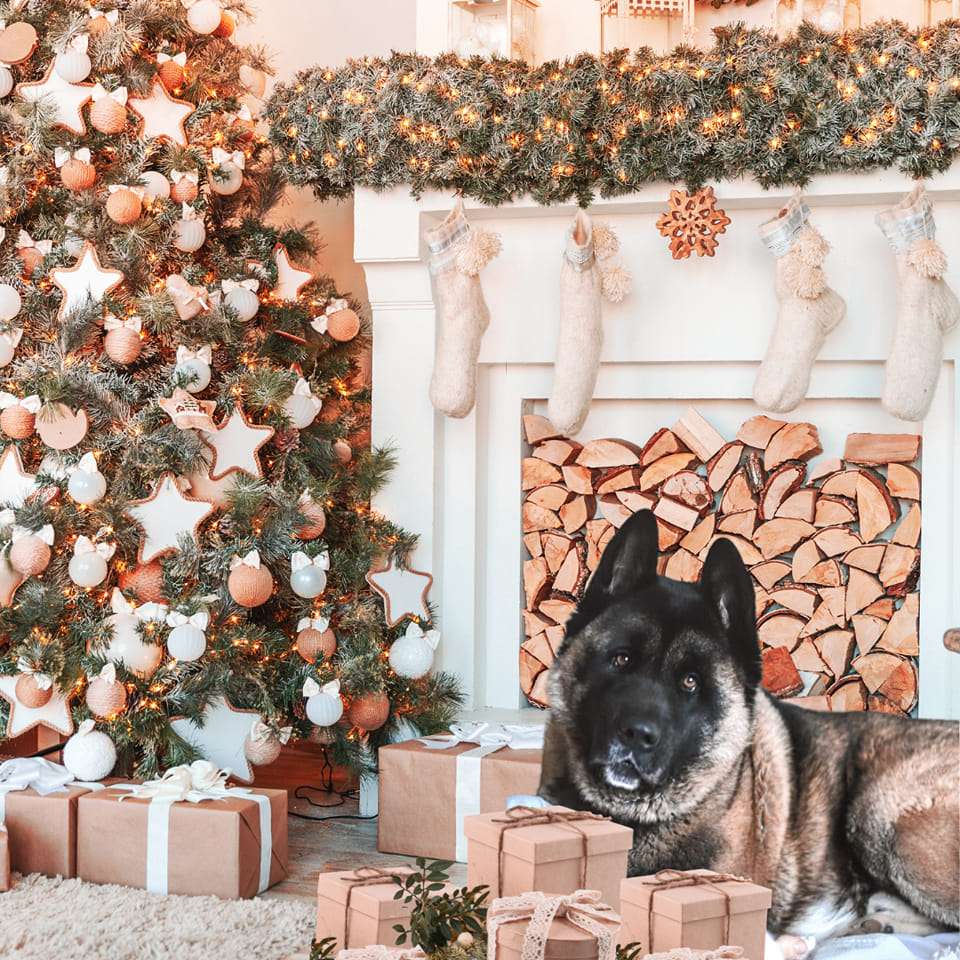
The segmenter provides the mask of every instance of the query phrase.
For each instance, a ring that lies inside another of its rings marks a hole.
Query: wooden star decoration
[[[170,722],[174,732],[197,749],[203,757],[219,768],[228,770],[233,779],[246,783],[253,783],[254,775],[244,750],[244,745],[253,723],[260,715],[258,711],[235,708],[225,697],[220,696],[211,700],[204,710],[202,726],[193,720],[183,717],[173,718]]]
[[[274,436],[273,427],[251,424],[238,404],[227,419],[214,431],[200,431],[201,441],[212,450],[212,459],[209,477],[213,480],[218,480],[231,473],[241,471],[255,477],[262,477],[263,473],[258,456],[259,451]]]
[[[28,498],[38,490],[36,475],[25,472],[19,450],[14,444],[8,444],[0,457],[0,504],[4,507],[21,507]]]
[[[74,731],[68,698],[55,686],[50,700],[43,707],[31,708],[26,706],[16,698],[15,687],[20,675],[0,676],[0,696],[9,703],[10,709],[6,732],[6,738],[11,739],[29,731],[38,726],[43,726],[64,736],[70,736]]]
[[[716,198],[712,187],[706,187],[691,194],[678,190],[670,190],[669,209],[658,218],[656,225],[661,235],[670,238],[669,248],[674,260],[688,258],[693,251],[699,256],[713,257],[719,242],[717,236],[724,233],[731,221],[722,209],[716,207]]]
[[[144,120],[140,135],[145,139],[159,139],[169,141],[183,147],[188,146],[188,140],[184,124],[186,120],[195,110],[195,105],[170,97],[162,83],[154,81],[151,88],[150,96],[146,98],[131,97],[128,102],[129,108]]]
[[[369,571],[366,576],[366,580],[373,590],[382,598],[387,625],[392,628],[398,624],[406,617],[429,620],[430,615],[427,603],[427,597],[433,581],[431,574],[409,569],[403,569],[393,566],[391,561],[383,566]]]
[[[73,268],[58,268],[50,271],[50,278],[63,295],[57,319],[64,319],[71,311],[85,307],[90,303],[100,304],[105,296],[121,284],[125,275],[119,270],[103,269],[96,250],[91,242],[87,241]]]
[[[43,99],[56,107],[54,124],[65,128],[78,135],[86,135],[86,126],[81,109],[92,99],[93,84],[72,84],[61,78],[56,72],[52,61],[43,78],[38,81],[22,83],[17,86],[16,92],[23,99],[33,104]]]
[[[314,279],[311,271],[303,270],[291,264],[288,252],[284,245],[278,243],[273,250],[278,273],[277,284],[273,292],[280,299],[286,301],[293,301],[297,300],[302,289]]]
[[[199,525],[214,511],[213,505],[207,501],[183,494],[173,474],[168,472],[159,479],[149,497],[131,503],[125,513],[142,528],[143,534],[138,553],[138,563],[148,563],[156,558],[179,551],[179,538],[185,534],[197,541]]]
[[[192,429],[215,430],[216,425],[212,418],[216,405],[215,401],[199,400],[186,390],[178,387],[173,392],[172,397],[160,399],[157,403],[171,419],[175,426],[182,430]]]

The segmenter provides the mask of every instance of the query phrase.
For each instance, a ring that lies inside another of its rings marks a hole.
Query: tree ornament
[[[305,523],[297,529],[297,537],[302,540],[312,540],[322,535],[326,527],[326,516],[323,507],[313,499],[309,491],[304,490],[298,501],[300,511],[306,519]]]
[[[5,367],[11,363],[15,355],[16,349],[22,339],[23,333],[23,328],[11,328],[4,332],[0,333],[0,368]],[[4,285],[0,285],[0,315],[3,311],[2,304]],[[12,287],[8,288],[16,294]]]
[[[329,627],[329,619],[305,617],[300,619],[297,625],[298,630],[295,647],[299,655],[308,663],[315,663],[318,658],[322,660],[331,658],[336,651],[337,642],[335,634]]]
[[[57,318],[62,321],[73,311],[88,308],[91,303],[98,304],[111,292],[123,282],[124,275],[121,271],[102,268],[96,249],[92,243],[87,241],[75,265],[71,268],[58,268],[50,271],[50,278],[63,294]]]
[[[162,83],[156,81],[152,84],[150,96],[146,98],[130,98],[129,105],[131,110],[142,118],[143,123],[140,135],[145,140],[158,139],[172,142],[182,147],[188,147],[188,140],[184,124],[186,120],[195,110],[194,105],[171,97]]]
[[[95,184],[97,177],[95,168],[91,162],[91,151],[87,148],[81,148],[72,152],[57,146],[54,153],[56,166],[60,171],[61,182],[67,189],[76,192],[88,190]]]
[[[86,435],[89,425],[89,421],[85,410],[81,409],[75,412],[62,403],[47,403],[42,409],[37,420],[36,430],[41,439],[47,446],[59,451],[70,449],[80,443]]]
[[[128,92],[126,87],[122,86],[112,91],[108,91],[99,83],[93,87],[92,93],[93,105],[90,110],[90,122],[96,130],[107,135],[116,135],[124,131],[127,125],[127,112]]]
[[[179,203],[191,203],[197,198],[199,191],[199,174],[195,171],[186,172],[174,169],[170,174],[171,189],[170,190],[170,198]]]
[[[101,542],[95,543],[85,535],[80,535],[75,542],[73,555],[69,563],[68,572],[71,579],[78,587],[91,588],[100,585],[108,576],[108,561],[115,555],[116,543]]]
[[[0,396],[0,429],[7,436],[13,439],[25,439],[33,435],[37,415],[42,405],[39,395],[32,395],[21,399],[10,393],[2,392]]]
[[[141,188],[113,184],[108,187],[109,194],[106,206],[106,213],[112,221],[121,225],[128,225],[137,221],[142,213],[142,202],[143,192]]]
[[[54,69],[61,78],[69,83],[75,84],[86,80],[92,69],[92,64],[88,54],[89,36],[86,32],[73,37],[63,50],[56,57],[54,61]]]
[[[355,338],[359,331],[361,325],[358,315],[350,308],[346,299],[341,298],[331,301],[325,309],[326,325],[326,332],[335,340],[342,342],[347,342]]]
[[[91,100],[94,87],[89,84],[71,84],[64,80],[55,72],[52,61],[43,78],[37,81],[19,84],[16,89],[16,94],[29,103],[35,103],[41,100],[55,109],[53,124],[62,127],[79,136],[86,135],[86,125],[83,118],[82,109]]]
[[[173,224],[173,246],[182,252],[191,253],[195,252],[202,247],[206,239],[206,231],[204,221],[198,217],[196,210],[186,203],[182,203],[182,218]]]
[[[190,284],[179,274],[170,274],[166,280],[166,286],[167,292],[181,320],[189,320],[201,313],[209,310],[211,306],[210,296],[206,288],[202,286],[194,286]],[[203,388],[197,388],[197,392]]]
[[[53,240],[41,240],[35,241],[26,230],[20,229],[17,241],[17,252],[23,264],[24,273],[27,277],[31,276],[43,260],[53,250]]]
[[[181,661],[192,661],[200,658],[206,650],[206,639],[205,632],[209,623],[209,613],[205,610],[200,610],[188,616],[178,611],[171,611],[166,618],[167,625],[172,628],[167,639],[167,646],[170,656]]]
[[[255,317],[260,307],[260,302],[257,292],[259,288],[259,281],[253,278],[238,281],[226,279],[222,281],[221,286],[223,294],[223,304],[233,310],[241,322],[248,322]]]
[[[179,550],[179,538],[187,534],[197,543],[199,526],[214,510],[211,503],[184,494],[173,474],[169,472],[162,475],[147,498],[132,502],[124,512],[144,530],[137,559],[141,564]]]
[[[388,627],[395,627],[407,616],[420,620],[430,620],[430,614],[427,605],[427,597],[433,581],[432,575],[409,569],[394,567],[392,559],[382,567],[369,571],[365,578],[370,586],[383,600],[384,614]]]
[[[277,731],[266,724],[258,717],[253,723],[244,745],[245,757],[253,764],[259,766],[271,764],[279,757],[282,748],[289,740],[292,733],[292,727],[285,727]]]
[[[299,269],[290,263],[289,256],[285,246],[278,243],[274,249],[274,257],[278,275],[277,284],[274,290],[274,295],[282,301],[294,301],[298,299],[303,288],[313,280],[312,272]]]
[[[196,400],[189,392],[178,387],[173,392],[171,397],[159,400],[158,404],[170,417],[176,427],[183,430],[190,429],[215,430],[216,426],[212,418],[212,414],[216,407],[215,401]]]
[[[36,475],[25,473],[18,448],[13,444],[9,444],[4,447],[0,460],[0,506],[17,508],[23,506],[24,502],[38,490]]]
[[[337,458],[342,464],[346,464],[350,462],[353,456],[353,452],[351,447],[346,441],[340,440],[336,440],[333,446],[334,453]]]
[[[717,236],[724,233],[731,220],[726,216],[725,211],[716,206],[716,198],[712,187],[704,187],[692,194],[674,189],[669,192],[669,209],[658,218],[656,225],[661,235],[670,238],[669,248],[674,260],[687,259],[692,252],[701,257],[706,256],[713,257],[718,245]]]
[[[212,349],[208,344],[193,350],[182,345],[178,347],[174,375],[178,379],[184,381],[183,386],[189,393],[200,393],[209,385],[211,378]]]
[[[49,703],[53,695],[53,681],[48,675],[36,669],[26,659],[22,658],[18,662],[17,666],[20,673],[15,684],[15,695],[18,701],[29,709],[40,709]]]
[[[127,696],[126,687],[116,679],[116,668],[114,663],[109,662],[104,665],[99,674],[89,679],[86,694],[86,703],[89,710],[97,717],[101,719],[111,719],[121,713],[126,708]]]
[[[236,193],[242,188],[245,163],[245,156],[243,151],[238,150],[231,153],[215,146],[212,151],[213,164],[208,178],[208,182],[211,190],[218,195],[228,196]]]
[[[187,55],[185,51],[174,54],[170,54],[162,51],[157,53],[158,75],[161,82],[169,92],[173,93],[185,82],[185,68],[187,60]]]
[[[244,103],[238,112],[233,116],[232,125],[240,127],[243,131],[242,139],[247,141],[252,140],[256,131],[256,120],[249,106]]]
[[[229,39],[233,34],[236,28],[236,22],[231,13],[226,10],[222,10],[220,23],[214,33],[216,37],[224,39]]]
[[[142,319],[138,316],[119,318],[111,314],[104,319],[104,326],[105,334],[103,343],[105,352],[112,361],[120,365],[127,365],[134,362],[140,355],[142,348]]]
[[[14,85],[14,80],[12,72],[6,65],[0,64],[0,100],[6,97],[12,92]]]
[[[13,739],[40,725],[58,733],[62,736],[70,736],[74,730],[68,697],[54,684],[51,699],[42,706],[34,708],[29,707],[19,701],[16,695],[16,686],[19,679],[18,675],[0,676],[0,696],[8,702],[10,709],[5,734],[8,739]]]
[[[418,623],[411,621],[408,625],[405,634],[394,641],[389,650],[389,664],[396,674],[407,679],[418,679],[426,675],[431,669],[440,637],[439,631],[431,629],[425,633]]]
[[[161,172],[154,170],[149,170],[141,173],[140,178],[144,193],[144,198],[150,200],[166,199],[171,197],[171,187],[170,182]]]
[[[213,479],[219,479],[230,473],[241,471],[255,477],[263,476],[258,456],[260,449],[270,441],[274,434],[272,427],[253,424],[248,420],[239,402],[215,431],[201,431],[200,436],[203,443],[211,449],[213,455],[209,475]]]
[[[302,551],[295,551],[291,557],[291,570],[290,585],[294,593],[305,599],[312,599],[320,595],[325,590],[327,581],[326,573],[329,569],[329,553],[325,551],[311,558]]]
[[[339,679],[332,680],[321,687],[314,679],[308,678],[305,682],[303,688],[303,695],[306,700],[305,710],[308,719],[318,727],[329,727],[337,723],[343,715],[343,705],[340,693],[340,683]]]
[[[67,742],[62,752],[63,764],[72,775],[80,781],[93,782],[101,780],[112,772],[117,760],[116,748],[110,737],[105,733],[95,730],[95,721],[88,718],[81,723],[76,733]]]
[[[238,71],[239,80],[241,84],[250,94],[261,100],[265,92],[267,78],[265,72],[248,64],[241,64]]]
[[[259,553],[255,548],[242,557],[234,556],[231,561],[227,587],[232,599],[239,605],[245,608],[254,608],[267,602],[273,593],[274,583],[270,570],[261,563]]]
[[[35,27],[27,21],[16,21],[7,26],[5,21],[0,21],[0,62],[9,65],[24,63],[31,57],[38,44],[39,40]],[[14,0],[11,4],[11,11],[20,9],[25,5],[24,0]]]
[[[220,26],[222,19],[222,9],[218,0],[182,0],[183,5],[187,10],[187,23],[194,32],[203,35],[213,34]]]
[[[8,284],[4,283],[0,285],[0,321],[7,322],[17,316],[22,308],[22,300],[20,295],[16,288]],[[14,349],[22,336],[22,328],[13,345]]]
[[[351,725],[367,732],[376,730],[383,726],[389,717],[391,705],[389,699],[383,691],[373,691],[362,695],[351,702],[347,714],[347,718]]]
[[[142,622],[165,619],[166,609],[162,604],[148,603],[136,608],[124,598],[120,590],[115,587],[111,597],[111,606],[113,613],[106,618],[105,624],[110,630],[111,639],[104,653],[106,659],[118,664],[122,663],[127,669],[146,679],[153,674],[162,660],[163,650],[156,644],[144,642],[141,635]]]
[[[165,599],[163,592],[163,567],[157,560],[152,562],[139,564],[130,569],[121,572],[119,579],[121,590],[131,593],[142,602],[151,602],[162,603]]]
[[[91,35],[98,36],[108,31],[118,23],[119,19],[119,11],[114,10],[103,12],[93,6],[88,12],[89,20],[88,31]]]
[[[284,401],[283,411],[298,429],[304,429],[310,426],[322,408],[322,401],[314,395],[308,381],[301,377],[297,381],[291,395]]]
[[[9,551],[9,558],[11,566],[25,577],[36,576],[44,572],[49,564],[55,535],[52,525],[48,524],[35,531],[19,526],[14,526],[12,532],[12,544]]]
[[[106,480],[104,476],[99,470],[97,462],[93,453],[87,452],[80,460],[78,464],[69,470],[68,493],[77,503],[89,506],[101,500],[106,492]]]
[[[209,701],[203,712],[202,725],[189,718],[175,718],[170,722],[174,732],[196,748],[202,756],[220,770],[228,770],[233,779],[249,784],[254,777],[244,751],[244,746],[253,721],[259,718],[258,711],[238,709],[222,696],[218,696]]]

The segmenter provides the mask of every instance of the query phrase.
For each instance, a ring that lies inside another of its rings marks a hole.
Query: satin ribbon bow
[[[187,60],[187,55],[185,51],[174,54],[169,54],[165,52],[158,52],[156,56],[157,62],[160,64],[167,62],[173,62],[181,67],[185,67]]]
[[[303,688],[303,697],[308,699],[321,693],[335,697],[339,697],[341,688],[339,679],[335,679],[325,684],[321,687],[314,678],[308,678],[305,682]]]
[[[40,253],[45,256],[49,254],[53,247],[53,240],[43,240],[35,241],[26,230],[20,229],[17,242],[17,248],[21,250],[28,248],[36,249]]]
[[[323,571],[328,571],[330,568],[329,553],[325,551],[312,558],[301,551],[296,551],[291,557],[291,572],[295,572],[311,566],[314,566]]]
[[[191,221],[198,219],[198,214],[195,208],[185,202],[182,203],[181,216],[182,220]]]
[[[347,299],[339,298],[331,301],[326,307],[324,312],[327,317],[331,316],[335,313],[348,309],[349,305]]]
[[[316,331],[321,334],[325,334],[328,329],[328,320],[325,314],[315,318],[310,322],[310,326]]]
[[[39,412],[42,402],[38,395],[33,395],[23,398],[19,398],[12,394],[5,392],[0,393],[0,409],[4,410],[19,405],[35,415]]]
[[[482,747],[525,749],[543,749],[544,725],[504,724],[484,722],[464,723],[455,723],[450,725],[451,734],[419,739],[428,749],[449,749],[463,743],[474,743]]]
[[[57,792],[65,792],[68,785],[74,782],[75,778],[65,767],[43,758],[14,758],[0,764],[0,794],[31,789],[42,797]]]
[[[89,34],[82,33],[77,35],[64,45],[60,51],[62,53],[69,51],[87,54],[89,47]]]
[[[233,570],[243,565],[256,569],[260,569],[261,561],[259,551],[255,549],[250,551],[245,556],[234,556],[230,562],[230,569]]]
[[[317,618],[304,617],[299,620],[296,628],[298,632],[308,629],[313,629],[321,633],[325,632],[329,627],[329,619],[321,617]]]
[[[135,606],[125,598],[118,587],[114,587],[111,596],[111,608],[114,614],[134,614],[135,610]]]
[[[14,543],[22,539],[29,537],[37,537],[49,546],[54,544],[55,536],[54,529],[51,524],[46,524],[39,529],[35,530],[17,525],[13,527],[11,538]]]
[[[85,535],[79,535],[74,546],[74,555],[78,556],[95,553],[102,557],[105,561],[109,561],[113,556],[116,550],[116,543],[108,542],[98,542],[96,543]]]
[[[186,625],[191,625],[205,633],[209,623],[209,613],[205,610],[200,610],[190,615],[186,615],[178,611],[171,611],[166,616],[166,621],[167,625],[173,628]]]
[[[225,279],[221,281],[221,285],[222,291],[225,295],[237,289],[245,289],[255,293],[259,290],[260,282],[254,278],[238,280]]]
[[[119,318],[112,314],[108,314],[104,321],[104,329],[107,331],[122,329],[128,329],[137,333],[141,332],[142,328],[142,318],[137,315],[124,318]]]
[[[245,169],[245,154],[240,150],[229,152],[215,146],[212,150],[212,156],[215,166],[221,166],[227,162],[231,162],[240,169]]]
[[[207,800],[218,799],[230,796],[226,783],[230,771],[218,768],[207,760],[198,760],[188,765],[180,765],[168,769],[161,778],[129,786],[129,796],[142,799],[162,798],[175,802],[199,803]]]
[[[135,615],[143,622],[164,622],[167,616],[168,608],[166,604],[154,602],[147,602],[136,607],[134,611]]]
[[[199,174],[195,171],[183,171],[175,169],[170,172],[169,178],[174,184],[178,184],[180,181],[184,180],[191,182],[195,185],[199,183]]]
[[[24,658],[20,658],[17,663],[17,667],[19,672],[33,677],[38,689],[43,690],[49,690],[53,687],[53,682],[51,677],[41,671],[37,670]]]
[[[435,629],[431,629],[425,632],[418,623],[410,621],[404,635],[410,639],[418,639],[422,640],[429,646],[431,650],[436,650],[441,638],[440,632]]]
[[[259,717],[253,721],[249,735],[251,740],[258,742],[266,742],[275,739],[284,745],[289,742],[292,732],[292,727],[288,726],[276,730],[263,722]]]
[[[201,346],[195,350],[182,345],[177,348],[176,361],[178,365],[194,359],[199,359],[208,364],[212,362],[212,347],[208,345]]]
[[[121,190],[126,190],[134,193],[142,201],[145,195],[145,188],[139,186],[135,186],[124,184],[110,184],[107,191],[111,194],[115,193]]]
[[[70,150],[60,147],[56,147],[54,153],[54,158],[55,166],[59,169],[72,159],[89,164],[91,161],[91,151],[87,148],[81,148],[71,152]]]
[[[115,10],[104,12],[92,7],[88,12],[90,19],[97,19],[101,17],[105,19],[112,25],[118,24],[119,16],[119,11]]]
[[[126,106],[128,97],[128,91],[125,85],[108,92],[100,83],[97,83],[91,92],[92,101],[97,102],[106,98],[113,100],[121,106]]]
[[[95,677],[88,677],[88,679],[94,679],[98,678],[103,680],[109,684],[117,683],[116,666],[113,662],[108,661],[101,669]]]
[[[245,103],[234,117],[234,121],[248,122],[252,122],[254,118],[251,109]]]

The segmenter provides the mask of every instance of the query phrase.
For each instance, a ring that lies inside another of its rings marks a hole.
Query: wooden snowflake
[[[669,200],[669,210],[659,217],[656,225],[661,235],[670,238],[669,250],[675,260],[688,258],[693,251],[699,256],[714,256],[718,241],[717,236],[725,232],[726,227],[731,221],[722,209],[715,207],[716,199],[712,187],[706,187],[692,194],[677,190],[671,190]]]

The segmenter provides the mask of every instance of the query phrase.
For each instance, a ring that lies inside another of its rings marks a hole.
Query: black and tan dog
[[[817,713],[771,698],[761,687],[760,651],[755,627],[753,583],[732,543],[720,539],[711,547],[699,584],[682,583],[657,576],[657,530],[652,513],[632,516],[610,543],[566,632],[566,638],[551,672],[551,717],[547,728],[541,794],[547,801],[604,813],[635,829],[630,875],[653,873],[662,868],[707,868],[749,876],[774,890],[769,925],[773,932],[822,937],[841,932],[875,913],[899,933],[956,927],[960,921],[960,723],[907,720],[880,714]]]

